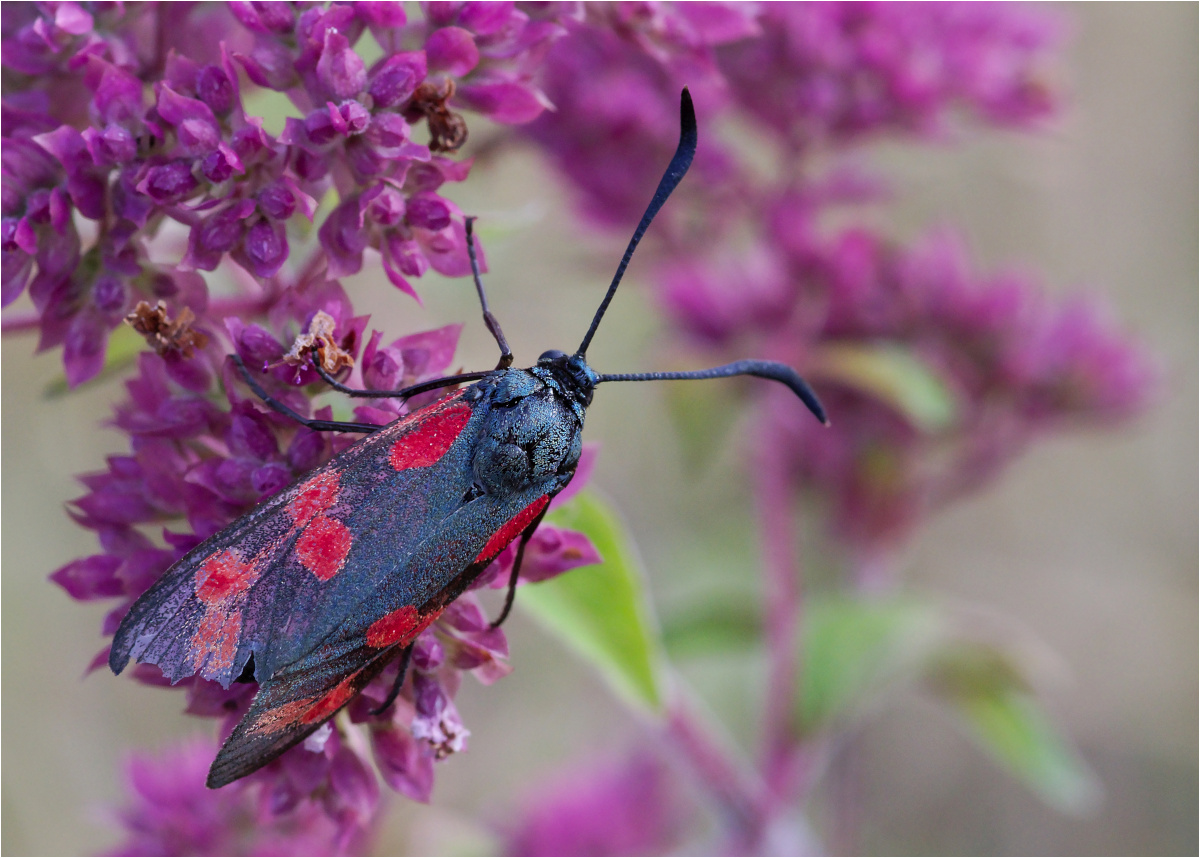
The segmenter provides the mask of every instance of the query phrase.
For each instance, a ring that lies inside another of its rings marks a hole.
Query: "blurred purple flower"
[[[1023,126],[1052,114],[1057,106],[1048,62],[1060,38],[1060,24],[1044,11],[983,3],[878,4],[872,3],[764,4],[760,18],[763,37],[719,48],[717,61],[744,106],[786,144],[800,149],[855,139],[882,132],[941,133],[955,110],[963,110],[1000,125]]]
[[[962,246],[952,236],[939,235],[910,250],[853,230],[808,250],[801,265],[794,260],[796,300],[803,309],[806,294],[820,296],[824,315],[793,314],[788,322],[744,325],[738,335],[754,331],[769,351],[807,366],[839,427],[837,432],[811,432],[774,398],[761,429],[796,484],[827,498],[835,532],[858,552],[877,553],[907,538],[929,513],[985,483],[1034,440],[1054,430],[1131,418],[1146,408],[1155,393],[1157,368],[1145,349],[1122,333],[1096,300],[1080,298],[1056,305],[1033,277],[1009,272],[984,277],[971,271]],[[844,357],[852,351],[883,361],[915,359],[943,390],[950,410],[935,426],[925,424],[845,368]]]
[[[676,848],[685,814],[677,784],[661,761],[646,753],[637,753],[620,763],[562,775],[525,803],[525,812],[514,821],[500,826],[505,840],[505,854],[539,856],[577,855],[610,856],[670,854]]]
[[[555,158],[557,164],[582,194],[585,213],[608,226],[635,224],[645,205],[646,188],[656,185],[661,164],[669,160],[678,140],[678,93],[685,84],[691,89],[702,127],[708,128],[725,103],[727,90],[715,62],[714,46],[751,35],[757,31],[750,4],[587,3],[583,21],[568,21],[568,36],[554,44],[546,58],[547,95],[557,108],[529,126],[529,134]],[[688,185],[719,183],[728,179],[730,156],[715,138],[707,138],[698,151]],[[667,208],[659,233],[671,234],[672,210]]]
[[[357,853],[368,845],[369,835],[357,826],[352,832],[331,815],[317,811],[314,800],[305,799],[285,808],[273,805],[260,785],[247,781],[216,791],[205,788],[205,777],[216,748],[212,743],[195,741],[157,755],[137,754],[127,763],[127,776],[132,795],[131,803],[117,813],[117,820],[126,830],[127,838],[111,852],[115,855],[305,855]]]

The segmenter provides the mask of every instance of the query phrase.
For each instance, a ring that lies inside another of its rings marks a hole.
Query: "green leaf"
[[[712,602],[673,613],[664,620],[662,638],[667,652],[674,658],[690,656],[712,652],[744,652],[757,646],[761,643],[762,625],[760,611],[754,606],[726,599]]]
[[[802,735],[810,734],[868,704],[875,695],[902,679],[916,677],[924,660],[935,643],[940,625],[936,612],[928,606],[912,601],[872,601],[832,598],[811,600],[805,610],[798,693],[794,714],[794,727]]]
[[[1007,654],[989,645],[973,642],[950,642],[935,658],[930,671],[932,685],[936,692],[953,707],[971,737],[1002,766],[1023,781],[1051,805],[1065,812],[1081,813],[1095,806],[1101,792],[1095,777],[1067,740],[1061,735],[1032,693],[1019,667]]]
[[[897,344],[880,342],[872,344],[833,343],[822,348],[815,357],[811,373],[813,378],[835,381],[877,398],[895,408],[922,432],[935,433],[949,428],[957,418],[958,404],[948,385],[927,363],[908,348]]]
[[[870,708],[887,692],[904,683],[933,693],[936,699],[947,704],[982,749],[1054,807],[1067,812],[1079,812],[1093,807],[1100,790],[1088,767],[1054,725],[1034,695],[1017,641],[993,635],[982,636],[977,619],[906,599],[875,600],[840,598],[812,599],[805,613],[797,699],[794,710],[794,729],[802,736],[825,730]]]
[[[613,510],[593,493],[585,492],[547,516],[549,523],[586,533],[604,559],[600,564],[578,568],[549,580],[523,588],[517,602],[532,613],[543,626],[598,669],[616,692],[632,706],[658,714],[665,706],[667,673],[664,651],[646,589],[640,563],[624,529]]]
[[[113,330],[108,338],[104,363],[99,374],[72,389],[68,384],[65,374],[60,375],[46,385],[44,395],[50,399],[58,398],[84,386],[97,384],[115,376],[134,362],[140,352],[146,349],[146,341],[127,324],[121,324]]]

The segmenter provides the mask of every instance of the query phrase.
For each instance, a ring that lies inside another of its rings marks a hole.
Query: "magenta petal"
[[[429,263],[436,271],[448,277],[464,277],[472,274],[466,247],[465,229],[463,225],[456,221],[441,231],[433,232],[419,228],[414,230],[420,247]]]
[[[141,81],[127,70],[111,64],[94,55],[89,57],[85,75],[88,86],[94,91],[93,105],[95,112],[105,123],[140,124],[142,120],[143,88]]]
[[[250,270],[259,277],[265,278],[270,277],[277,273],[287,259],[289,250],[283,224],[263,219],[259,221],[248,230],[242,244],[241,252],[234,256],[241,262],[245,262]]]
[[[103,132],[91,127],[84,130],[83,136],[93,160],[99,166],[108,166],[127,163],[133,160],[136,155],[136,142],[130,131],[123,126],[110,123]]]
[[[587,536],[578,532],[544,525],[536,531],[527,548],[520,575],[521,579],[530,583],[549,579],[571,569],[601,562],[603,558]]]
[[[415,643],[412,658],[412,664],[415,669],[428,673],[436,670],[445,662],[445,650],[442,644],[435,635],[428,633],[420,636]]]
[[[235,455],[253,457],[265,461],[278,455],[279,451],[275,434],[268,425],[266,416],[249,405],[241,405],[234,409],[229,429],[225,437],[230,452]]]
[[[528,86],[512,82],[502,82],[490,84],[465,85],[458,89],[456,97],[469,107],[487,116],[494,121],[505,124],[522,124],[530,122],[543,113],[547,106],[540,93]]]
[[[199,155],[206,154],[216,148],[221,138],[220,128],[210,108],[204,102],[183,96],[175,92],[164,83],[158,86],[157,108],[159,115],[167,122],[174,126],[184,154]]]
[[[352,98],[364,89],[366,82],[365,63],[351,47],[346,37],[335,31],[329,29],[325,34],[324,47],[317,65],[317,75],[329,95],[333,98],[340,100]]]
[[[685,815],[680,785],[673,781],[670,771],[656,758],[644,752],[625,762],[592,771],[572,769],[542,787],[542,792],[509,822],[507,840],[500,848],[504,855],[659,855],[673,853]]]
[[[293,184],[283,178],[261,189],[257,196],[257,202],[262,211],[271,218],[277,220],[287,220],[296,209],[296,195],[293,190]]]
[[[408,99],[427,73],[427,59],[423,51],[408,53],[397,53],[386,59],[373,73],[369,91],[377,108],[385,108],[394,106]]]
[[[361,0],[353,5],[354,10],[359,18],[367,22],[369,26],[392,29],[404,26],[408,20],[402,2],[368,2],[368,0]]]
[[[493,34],[501,30],[513,20],[514,16],[521,17],[521,13],[516,12],[512,3],[494,2],[468,2],[463,5],[457,21],[461,26],[480,36]]]
[[[368,236],[364,226],[364,215],[359,200],[353,197],[344,201],[327,216],[318,233],[321,243],[329,256],[329,272],[331,277],[340,277],[359,272],[362,266],[362,254],[368,243]]]
[[[37,249],[37,240],[35,231],[26,218],[22,218],[12,226],[11,241],[21,250],[30,255],[36,254]],[[12,222],[6,220],[6,224]]]
[[[482,631],[488,627],[488,619],[479,605],[466,597],[461,597],[445,609],[440,618],[440,622],[444,623],[458,631],[469,633]]]
[[[385,236],[386,246],[393,263],[402,274],[411,277],[421,277],[429,267],[429,263],[422,251],[420,245],[415,241],[402,238],[398,232],[390,232]]]
[[[208,364],[202,355],[198,354],[192,359],[179,358],[173,359],[165,362],[167,372],[172,380],[186,389],[198,393],[203,393],[207,391],[212,381],[212,374]]]
[[[687,22],[694,31],[695,37],[704,44],[715,45],[759,35],[761,30],[756,18],[757,10],[748,4],[729,4],[714,2],[675,3],[671,11]]]
[[[407,203],[406,218],[411,225],[434,231],[438,231],[444,229],[450,225],[451,211],[449,205],[435,194],[431,193],[418,193],[410,198]]]
[[[426,42],[425,48],[426,56],[430,69],[445,71],[454,76],[464,76],[478,65],[480,56],[473,36],[469,32],[458,27],[445,27],[432,32]]]
[[[363,351],[360,366],[364,385],[371,389],[396,389],[402,363],[401,355],[390,348],[384,349],[378,347],[382,337],[381,331],[374,331]]]
[[[433,784],[433,757],[425,744],[417,742],[408,732],[397,728],[373,730],[371,734],[373,755],[384,780],[392,789],[413,800],[424,803],[429,803]]]
[[[339,816],[344,815],[350,817],[339,821],[345,823],[363,824],[371,818],[378,804],[379,796],[379,787],[373,772],[350,747],[344,745],[337,751],[330,768],[330,793],[325,800],[333,804]]]
[[[401,115],[390,113],[379,113],[372,120],[366,139],[377,156],[389,158],[414,157],[411,147],[418,146],[427,155],[429,150],[419,144],[412,144],[409,138],[411,127]],[[392,176],[397,181],[403,181],[400,177]]]
[[[291,57],[282,45],[268,43],[259,46],[252,56],[236,52],[233,57],[240,62],[251,81],[259,86],[283,91],[296,82],[296,74],[294,64]]]
[[[216,114],[225,115],[233,108],[236,100],[236,93],[234,85],[229,76],[220,66],[208,65],[200,70],[196,77],[196,91],[199,98]]]
[[[295,26],[295,14],[288,3],[276,2],[242,2],[242,0],[236,0],[230,3],[230,9],[242,24],[253,31],[263,33],[273,32],[283,34],[290,33]]]
[[[470,732],[466,729],[446,688],[437,678],[418,672],[413,678],[415,715],[412,724],[412,731],[414,738],[426,740],[441,755],[465,751]]]
[[[173,89],[180,92],[194,92],[197,79],[202,66],[188,57],[173,51],[167,56],[162,80]]]
[[[331,101],[326,104],[329,127],[344,136],[349,136],[349,128],[346,119],[336,105]],[[314,119],[314,129],[316,128]]]
[[[243,221],[235,210],[225,210],[193,225],[189,235],[187,252],[182,261],[183,270],[203,270],[212,271],[218,266],[224,254],[230,251],[241,241],[245,228]]]
[[[73,388],[97,375],[103,367],[108,337],[108,328],[100,318],[87,315],[80,315],[75,319],[66,335],[63,347],[63,363],[69,386]]]
[[[55,10],[55,18],[54,22],[56,27],[66,32],[76,36],[85,34],[93,28],[93,20],[92,15],[82,9],[77,2],[61,2]]]
[[[376,224],[385,227],[394,227],[400,224],[405,214],[406,208],[406,201],[402,192],[393,186],[380,184],[375,187],[379,192],[372,195],[368,202],[365,194],[363,199],[366,203],[367,216]]]
[[[7,306],[18,298],[23,292],[33,268],[33,261],[31,257],[16,252],[4,251],[0,256],[0,301],[0,307]]]
[[[183,161],[176,161],[150,168],[137,186],[137,190],[159,203],[173,202],[181,199],[196,189],[198,183],[192,174],[190,165]]]
[[[58,159],[66,169],[70,170],[77,165],[87,149],[86,142],[79,131],[67,125],[63,125],[50,132],[37,135],[33,138],[34,142]]]
[[[423,306],[423,302],[418,293],[394,263],[392,255],[388,245],[385,245],[383,256],[383,265],[385,273],[391,283],[403,292],[413,298],[418,304]]]
[[[392,342],[389,348],[399,350],[407,372],[418,377],[429,376],[447,371],[452,361],[463,326],[459,323],[402,337]]]
[[[275,362],[282,358],[285,350],[272,334],[256,324],[246,325],[235,317],[228,317],[226,321],[226,326],[238,354],[249,368],[260,369],[267,364]]]
[[[351,99],[339,105],[338,111],[345,127],[344,133],[350,136],[358,135],[367,130],[371,123],[371,114],[365,107],[356,100]]]
[[[120,558],[103,554],[90,556],[72,562],[62,567],[50,575],[50,579],[67,591],[72,598],[79,600],[89,600],[123,595],[125,591],[124,584],[115,574],[122,562]]]
[[[62,188],[55,188],[50,192],[49,205],[50,221],[56,232],[63,236],[71,217],[71,206]]]
[[[305,429],[300,429],[295,436],[289,446],[286,455],[288,464],[295,472],[300,473],[310,470],[320,462],[326,451],[326,437],[321,433]]]

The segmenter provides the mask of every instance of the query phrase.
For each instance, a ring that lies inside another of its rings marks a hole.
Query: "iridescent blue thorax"
[[[585,416],[598,377],[581,356],[568,356],[560,352],[546,352],[530,369],[508,369],[495,372],[468,389],[466,397],[483,421],[472,465],[479,491],[488,494],[518,491],[544,481],[549,494],[555,493],[568,483],[575,470],[581,450],[581,435]]]

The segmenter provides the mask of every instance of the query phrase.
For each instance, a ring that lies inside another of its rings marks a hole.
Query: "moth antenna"
[[[681,94],[680,117],[681,121],[680,138],[677,148],[661,179],[658,186],[627,247],[609,287],[576,354],[584,356],[606,310],[610,303],[636,248],[652,221],[691,165],[697,147],[697,124],[694,108],[689,91],[685,86]]]
[[[485,324],[497,343],[501,351],[501,356],[497,365],[496,369],[505,369],[512,365],[513,355],[500,326],[498,321],[490,310],[484,286],[482,282],[475,246],[473,227],[476,217],[470,216],[464,219],[467,248],[474,282],[481,305]]]
[[[742,360],[705,370],[675,372],[655,372],[632,374],[601,374],[596,383],[626,381],[691,380],[721,378],[740,375],[755,376],[782,383],[795,393],[821,423],[828,426],[829,420],[823,407],[810,385],[791,367],[778,362],[754,360]]]

